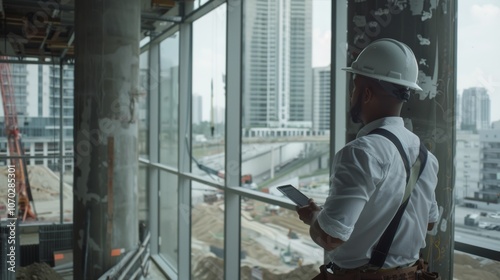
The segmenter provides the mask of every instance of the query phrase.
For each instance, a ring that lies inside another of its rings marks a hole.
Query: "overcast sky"
[[[458,91],[461,95],[463,89],[471,87],[486,87],[491,101],[491,121],[500,120],[500,110],[497,108],[500,103],[500,38],[498,35],[498,29],[500,26],[500,1],[496,0],[476,0],[474,1],[458,1],[458,40],[457,61],[458,65],[457,78],[457,85]]]

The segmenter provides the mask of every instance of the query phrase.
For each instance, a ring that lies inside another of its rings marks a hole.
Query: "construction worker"
[[[310,235],[314,241],[328,252],[331,263],[321,269],[329,274],[361,274],[361,279],[366,272],[374,279],[374,274],[412,266],[419,258],[420,249],[425,247],[425,236],[438,219],[437,204],[435,198],[435,189],[437,184],[438,162],[435,156],[425,150],[422,154],[427,156],[420,176],[414,186],[394,236],[390,249],[382,263],[378,266],[372,264],[372,254],[381,237],[402,204],[407,182],[407,170],[402,156],[406,156],[411,167],[420,155],[420,140],[416,135],[404,127],[404,122],[400,115],[402,104],[410,98],[411,90],[422,90],[417,84],[418,64],[412,51],[407,45],[392,39],[381,39],[373,42],[364,49],[350,67],[342,69],[352,74],[354,86],[350,96],[350,113],[352,120],[363,124],[355,139],[347,144],[335,156],[332,163],[331,184],[329,194],[324,205],[320,207],[310,200],[308,205],[297,209],[300,219],[310,226]],[[371,132],[380,127],[396,136],[403,148],[401,152],[388,138]],[[395,270],[397,274],[404,270]]]

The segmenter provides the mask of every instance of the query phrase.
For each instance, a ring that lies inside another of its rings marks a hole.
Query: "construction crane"
[[[26,162],[23,157],[24,151],[21,140],[21,134],[19,130],[14,92],[12,85],[12,81],[10,68],[10,64],[6,63],[0,63],[0,88],[2,96],[5,128],[6,130],[7,143],[10,159],[10,165],[15,167],[15,181],[18,207],[17,212],[18,218],[23,221],[30,220],[36,220],[36,216],[33,205],[33,199],[28,178]],[[9,58],[3,57],[0,59],[6,60]],[[6,189],[4,193],[8,193]]]

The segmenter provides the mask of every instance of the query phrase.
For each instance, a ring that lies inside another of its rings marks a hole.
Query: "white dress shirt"
[[[328,253],[330,258],[337,266],[344,268],[356,268],[369,263],[372,250],[402,203],[406,182],[406,171],[400,154],[394,144],[384,136],[374,134],[366,135],[375,128],[384,128],[397,136],[403,146],[411,167],[418,157],[420,144],[419,138],[404,127],[403,119],[399,117],[387,117],[369,123],[358,132],[357,138],[349,143],[335,155],[333,160],[330,193],[318,217],[319,226],[328,234],[346,242]],[[437,222],[438,218],[437,204],[435,198],[435,189],[437,182],[438,162],[435,156],[429,152],[425,168],[411,194],[410,200],[402,217],[399,227],[389,251],[384,268],[406,265],[419,259],[419,250],[426,246],[425,241],[428,223]]]

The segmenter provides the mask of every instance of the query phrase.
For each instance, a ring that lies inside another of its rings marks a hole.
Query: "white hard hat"
[[[351,66],[352,67],[342,68],[342,70],[353,73],[388,82],[417,90],[422,90],[416,83],[418,75],[418,65],[413,52],[407,45],[396,40],[387,38],[383,38],[373,42],[363,49]]]

